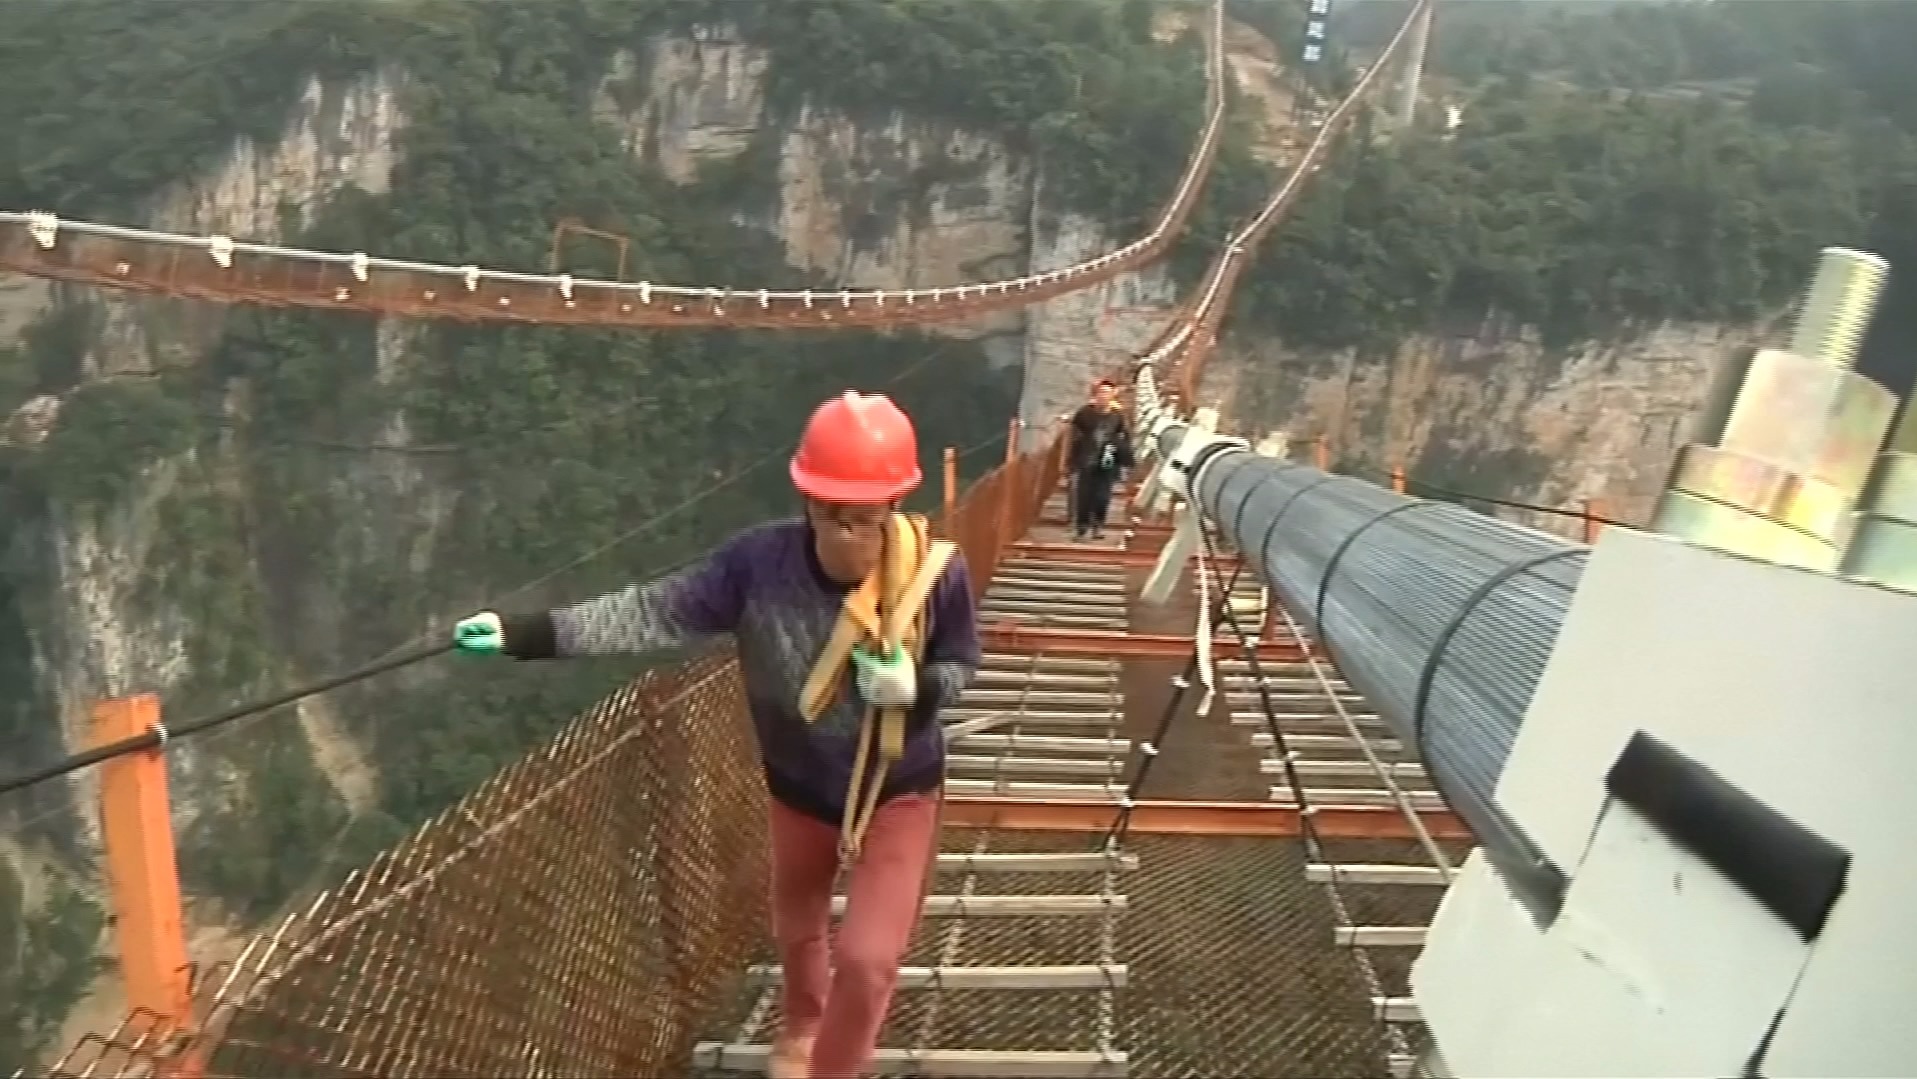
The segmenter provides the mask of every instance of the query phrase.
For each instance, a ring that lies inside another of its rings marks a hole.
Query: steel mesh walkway
[[[777,1024],[777,963],[767,950],[763,796],[729,658],[721,655],[639,680],[401,846],[259,939],[234,966],[201,977],[205,1021],[194,1036],[159,1037],[134,1020],[75,1049],[54,1074],[143,1074],[170,1060],[193,1060],[205,1075],[727,1074],[762,1071]],[[1404,999],[1411,946],[1442,890],[1415,843],[1355,839],[1219,838],[1132,833],[1108,847],[1104,835],[950,827],[876,1067],[891,1074],[1040,1076],[1380,1076],[1406,1073],[1419,1034]],[[995,650],[948,723],[951,797],[1016,797],[1120,803],[1147,754],[1160,766],[1132,796],[1363,804],[1379,778],[1360,765],[1368,750],[1414,793],[1418,773],[1340,680],[1312,662],[1261,663],[1262,689],[1243,655],[1218,657],[1213,708],[1196,714],[1197,686],[1178,692],[1173,661]],[[1012,549],[981,599],[981,621],[990,626],[1190,632],[1191,602],[1143,608],[1134,600],[1141,569]],[[997,488],[1040,515],[1057,472],[1043,467]],[[1231,594],[1238,625],[1266,623],[1264,592],[1241,581]],[[970,544],[1004,543],[1004,529],[974,524]],[[1156,746],[1166,703],[1179,704]]]
[[[231,966],[197,972],[192,1014],[163,1025],[138,1010],[115,1030],[87,1036],[49,1069],[53,1075],[361,1076],[667,1075],[763,1068],[778,973],[763,950],[766,917],[764,796],[734,663],[720,653],[637,680],[361,871],[263,931]],[[1247,670],[1220,663],[1215,707],[1197,715],[1163,660],[996,650],[953,722],[953,799],[1031,796],[1113,807],[1167,794],[1264,802],[1305,825],[1307,837],[1205,839],[1133,832],[1113,851],[1096,835],[949,828],[929,910],[883,1039],[882,1070],[965,1075],[1381,1075],[1407,1067],[1409,1013],[1389,958],[1402,946],[1337,936],[1359,913],[1415,929],[1435,889],[1385,880],[1421,868],[1405,851],[1362,854],[1397,866],[1367,884],[1354,852],[1311,832],[1315,796],[1359,804],[1364,776],[1298,768],[1305,739],[1343,735],[1375,759],[1376,728],[1313,668],[1322,701],[1303,686],[1263,685],[1263,731],[1241,723]],[[998,570],[983,607],[987,621],[1062,631],[1139,630],[1135,560],[1042,555],[1014,546],[1057,498],[1062,440],[987,474],[940,523],[976,570]],[[1328,120],[1298,166],[1216,261],[1196,296],[1151,352],[1189,396],[1246,251],[1270,229],[1381,79],[1383,56]],[[27,221],[34,270],[56,277],[57,221]],[[249,300],[262,296],[129,278],[124,268],[83,280]],[[1263,594],[1238,587],[1228,607],[1250,621],[1262,616]],[[568,317],[487,295],[522,321],[568,321]],[[720,321],[750,322],[727,295],[701,297]],[[327,306],[369,299],[355,284],[329,290]],[[236,249],[217,236],[204,242],[222,272]],[[1386,57],[1430,2],[1419,0]],[[1258,763],[1260,751],[1276,754],[1282,778]],[[1417,793],[1391,800],[1415,818]],[[567,311],[575,281],[554,283]],[[1382,888],[1376,916],[1361,896]],[[1372,769],[1388,791],[1396,769]],[[1057,271],[1040,288],[1072,285]],[[985,298],[968,285],[954,301]]]

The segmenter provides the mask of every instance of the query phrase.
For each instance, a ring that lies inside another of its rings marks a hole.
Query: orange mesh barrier
[[[134,1015],[111,1033],[87,1035],[53,1066],[53,1075],[367,1076],[672,1075],[686,1069],[696,1034],[735,989],[767,927],[764,790],[734,660],[723,652],[645,675],[594,706],[545,746],[504,771],[368,866],[254,939],[237,961],[199,976],[191,1031],[155,1030],[150,1016]],[[943,530],[963,548],[981,594],[1001,552],[1027,530],[1058,480],[1064,444],[1056,438],[1043,449],[1015,458],[983,477],[961,497]]]

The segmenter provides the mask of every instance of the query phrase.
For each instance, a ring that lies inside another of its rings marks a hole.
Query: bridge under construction
[[[1201,372],[1243,267],[1397,69],[1414,88],[1433,3],[1421,0],[1144,354],[1116,369],[1148,460],[1120,499],[1126,526],[1111,542],[1068,542],[1059,432],[948,497],[937,530],[962,549],[976,576],[986,661],[948,723],[942,851],[875,1066],[889,1074],[964,1076],[1883,1074],[1917,1047],[1894,1019],[1917,998],[1911,976],[1870,959],[1911,945],[1893,839],[1868,826],[1887,812],[1874,784],[1838,800],[1841,769],[1884,782],[1913,737],[1888,704],[1914,688],[1893,660],[1872,667],[1829,641],[1906,641],[1917,631],[1913,422],[1885,443],[1896,399],[1848,370],[1885,267],[1863,253],[1829,250],[1788,343],[1731,362],[1649,528],[1597,528],[1587,509],[1560,536],[1406,493],[1402,472],[1371,483],[1221,431],[1216,409],[1197,407]],[[722,651],[637,678],[369,865],[262,929],[232,962],[196,967],[183,942],[163,758],[167,741],[228,717],[174,727],[151,695],[99,704],[96,745],[54,771],[100,768],[104,846],[130,1014],[31,1073],[64,1076],[728,1075],[766,1069],[781,975],[768,943],[765,795],[734,662]],[[1214,159],[1225,110],[1221,2],[1210,8],[1207,120],[1178,187],[1146,237],[1077,265],[1022,278],[923,290],[788,291],[589,280],[416,263],[0,212],[0,269],[161,295],[423,318],[649,327],[733,325],[825,329],[955,320],[1085,288],[1161,256],[1181,229]],[[1806,702],[1795,677],[1840,709],[1865,760],[1777,742]],[[444,653],[431,646],[395,652],[356,678]],[[1655,650],[1620,668],[1630,640]],[[1734,723],[1709,702],[1736,699]]]

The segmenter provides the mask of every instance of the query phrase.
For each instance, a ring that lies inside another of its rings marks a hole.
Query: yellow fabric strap
[[[894,514],[889,521],[880,566],[857,588],[847,595],[838,621],[801,691],[800,708],[808,722],[814,722],[837,697],[853,648],[861,643],[890,652],[903,647],[916,663],[922,653],[925,603],[956,548],[947,541],[931,542],[928,522],[922,515]],[[845,857],[856,857],[888,770],[903,754],[906,715],[903,709],[870,709],[862,723],[841,832]],[[869,781],[865,774],[869,765],[873,769]]]

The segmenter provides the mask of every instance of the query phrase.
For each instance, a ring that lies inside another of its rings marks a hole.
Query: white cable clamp
[[[155,722],[151,729],[157,740],[153,748],[157,751],[164,749],[170,739],[170,735],[164,723]]]
[[[50,249],[54,246],[59,228],[59,218],[51,212],[35,211],[26,215],[29,234],[41,249]]]
[[[1212,639],[1210,581],[1205,549],[1202,545],[1195,553],[1195,572],[1199,583],[1198,616],[1195,640],[1199,680],[1205,690],[1195,714],[1201,716],[1209,715],[1215,692],[1211,652]],[[1189,510],[1202,530],[1203,522],[1195,506]],[[1224,600],[1229,603],[1228,594]]]
[[[573,288],[574,282],[571,274],[563,274],[558,277],[557,286],[562,298],[569,302],[573,300]]]
[[[216,235],[208,238],[208,251],[214,262],[224,269],[231,269],[234,243],[230,237],[223,235]]]
[[[478,266],[469,264],[462,268],[462,274],[465,287],[468,292],[476,292],[481,278],[481,271]]]
[[[364,283],[369,280],[369,267],[370,261],[369,257],[364,251],[353,253],[350,264],[352,274],[357,281]]]

